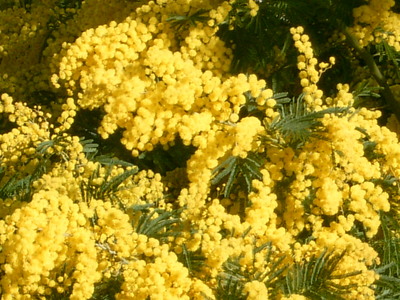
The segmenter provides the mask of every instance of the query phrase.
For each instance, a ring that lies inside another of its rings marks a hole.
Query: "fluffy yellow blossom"
[[[352,32],[356,37],[359,43],[364,46],[372,42],[380,43],[384,39],[389,45],[394,47],[398,51],[400,47],[399,31],[398,27],[400,20],[399,15],[390,9],[395,5],[395,1],[389,0],[385,0],[381,1],[377,0],[370,0],[365,4],[353,9],[353,15],[355,19],[355,24],[351,29]]]
[[[21,97],[31,93],[36,89],[42,88],[46,86],[43,82],[45,77],[36,70],[43,69],[39,67],[41,56],[41,51],[45,42],[49,30],[45,24],[52,18],[58,18],[57,13],[52,9],[55,5],[55,1],[50,0],[44,1],[33,1],[29,12],[25,9],[16,5],[6,9],[0,10],[1,28],[2,34],[0,38],[0,68],[2,71],[0,78],[0,85],[2,90],[11,93],[17,93],[18,98],[25,99]],[[5,80],[8,76],[12,74],[13,80],[11,85]],[[35,82],[31,81],[32,77],[36,77]]]
[[[300,54],[298,57],[298,62],[297,66],[299,70],[300,84],[303,88],[303,92],[305,95],[304,99],[309,107],[317,110],[320,109],[323,103],[322,99],[323,91],[318,88],[317,84],[322,74],[335,63],[335,59],[331,56],[330,63],[318,63],[318,60],[314,56],[312,46],[308,35],[304,34],[304,28],[300,26],[299,27],[290,29],[294,42],[294,44]]]
[[[341,279],[336,280],[335,284],[348,284],[357,283],[358,288],[353,290],[349,296],[349,299],[373,299],[374,292],[371,288],[371,284],[375,281],[376,275],[374,271],[368,269],[368,267],[377,262],[379,263],[375,250],[369,245],[350,235],[346,234],[340,237],[338,235],[334,230],[323,230],[314,234],[316,238],[316,245],[318,246],[323,245],[329,249],[334,249],[339,252],[346,251],[344,256],[338,265],[339,274],[349,274],[355,270],[360,271],[360,274]]]
[[[255,300],[268,299],[268,290],[265,284],[261,282],[257,281],[253,281],[251,282],[246,283],[243,291],[248,294],[247,295],[247,299],[251,300]]]
[[[247,153],[258,146],[253,145],[257,141],[256,136],[264,131],[264,129],[260,122],[257,118],[253,117],[248,117],[243,119],[238,123],[236,124],[234,134],[235,138],[234,147],[232,150],[232,156],[239,156],[243,158],[247,157]]]
[[[203,132],[210,131],[214,122],[238,121],[235,117],[246,101],[244,93],[250,91],[253,97],[258,97],[265,87],[265,81],[259,81],[253,74],[249,78],[242,74],[230,77],[221,75],[227,73],[232,53],[216,35],[216,29],[202,24],[189,28],[189,32],[182,42],[178,52],[176,43],[170,43],[180,35],[164,19],[164,15],[174,10],[169,6],[156,9],[154,2],[150,2],[148,10],[145,6],[136,11],[136,17],[129,17],[119,24],[112,22],[84,32],[74,43],[66,44],[62,52],[58,73],[53,75],[52,81],[56,87],[64,86],[69,95],[73,96],[80,107],[91,109],[102,107],[105,112],[99,131],[103,138],[107,138],[119,128],[124,128],[122,142],[135,156],[140,151],[151,151],[156,144],[166,145],[174,140],[178,134],[186,144],[191,144],[195,137]],[[154,26],[154,30],[147,30],[148,23]],[[190,4],[195,7],[195,3]]]
[[[291,296],[286,297],[282,297],[281,300],[307,300],[307,297],[303,296],[304,295],[294,294],[289,295]]]
[[[192,285],[192,280],[190,279],[188,270],[178,261],[175,253],[169,251],[165,244],[159,254],[155,257],[154,262],[147,262],[143,260],[138,260],[130,262],[125,269],[123,273],[125,279],[120,293],[116,294],[116,299],[144,299],[148,297],[155,299],[189,299],[188,294]],[[199,295],[192,295],[198,297]]]
[[[14,102],[13,98],[7,94],[2,94],[0,101],[0,113],[4,115],[10,122],[15,124],[14,128],[7,132],[0,134],[0,149],[1,167],[6,170],[5,175],[0,181],[4,183],[17,171],[22,176],[27,175],[34,171],[38,164],[38,156],[36,149],[42,141],[50,139],[50,127],[49,120],[50,116],[42,112],[40,107],[29,108],[25,103],[18,102]]]
[[[349,85],[345,84],[338,84],[337,87],[338,92],[335,98],[331,99],[333,98],[328,97],[325,99],[326,103],[330,106],[350,106],[352,105],[354,101],[353,96],[349,91]]]
[[[342,198],[342,194],[338,191],[338,187],[332,179],[328,178],[324,178],[322,181],[321,187],[317,190],[316,195],[317,199],[313,202],[321,208],[322,212],[327,215],[333,215],[338,213],[339,209],[342,204],[343,199]]]
[[[255,180],[253,182],[253,187],[257,191],[250,193],[249,197],[250,205],[246,210],[246,215],[245,220],[254,231],[255,233],[259,234],[261,240],[262,233],[272,232],[276,230],[275,225],[277,216],[275,210],[278,206],[277,199],[276,195],[271,191],[271,184],[272,182],[268,172],[264,172],[264,177],[263,182]],[[275,234],[283,240],[283,236],[279,234]]]
[[[252,74],[231,74],[232,51],[218,35],[219,25],[229,19],[233,9],[239,9],[234,1],[179,0],[135,1],[113,0],[105,4],[97,0],[83,1],[80,9],[51,9],[55,1],[32,1],[31,12],[15,7],[0,12],[2,35],[0,39],[0,89],[9,93],[1,95],[0,113],[10,127],[0,133],[0,188],[4,189],[16,173],[31,180],[25,202],[19,201],[19,191],[11,192],[0,204],[0,285],[3,299],[66,297],[73,299],[91,299],[102,284],[117,281],[122,285],[115,299],[214,299],[233,265],[242,273],[242,296],[252,299],[267,299],[269,295],[269,272],[282,257],[284,265],[305,262],[327,250],[344,256],[335,267],[333,284],[354,287],[346,297],[350,299],[374,299],[373,283],[378,278],[372,267],[380,263],[378,253],[366,242],[378,237],[381,224],[380,214],[396,207],[395,186],[387,188],[379,179],[400,177],[400,150],[396,133],[378,124],[379,112],[366,109],[352,110],[354,99],[348,84],[337,84],[337,94],[326,98],[318,86],[322,74],[335,63],[334,57],[327,62],[318,62],[308,35],[301,26],[290,30],[298,52],[299,83],[309,110],[350,107],[347,112],[322,116],[314,133],[296,147],[269,141],[268,127],[279,114],[280,104],[264,81]],[[132,166],[110,165],[86,153],[82,140],[73,134],[78,110],[98,110],[101,121],[98,131],[104,139],[117,132],[122,134],[121,143],[140,161],[142,152],[151,152],[159,144],[166,150],[178,139],[193,151],[185,165],[163,175]],[[396,33],[397,18],[389,11],[394,1],[372,1],[354,11],[356,23],[369,25],[362,29],[356,26],[352,30],[364,45],[373,38],[388,40],[390,45],[399,47],[395,36],[376,33],[377,26]],[[235,178],[228,168],[222,170],[236,188],[245,180],[248,190],[233,190],[228,197],[222,192],[227,183],[215,184],[216,168],[230,157],[258,165],[249,171],[253,177]],[[42,89],[51,91],[54,105],[29,106],[12,98],[23,100]],[[175,16],[187,16],[201,9],[210,20],[181,25],[173,22]],[[252,17],[257,16],[259,0],[242,1],[241,12]],[[306,299],[299,294],[281,295],[282,299]],[[364,241],[352,235],[354,229],[365,232]],[[248,103],[253,103],[256,114],[245,115]],[[58,21],[65,14],[69,15],[63,26]],[[28,45],[29,51],[21,52],[20,45]],[[254,162],[249,154],[256,156],[260,162]],[[49,26],[56,26],[49,36]],[[35,68],[43,62],[45,69]]]
[[[84,181],[83,176],[92,176],[91,172],[84,172],[79,176],[73,173],[73,169],[64,168],[60,165],[34,183],[35,189],[31,202],[16,209],[0,223],[0,240],[1,248],[0,263],[7,272],[0,282],[5,296],[16,296],[28,294],[42,296],[47,293],[48,287],[56,289],[61,293],[70,289],[70,299],[90,299],[94,291],[94,285],[102,279],[120,274],[126,264],[135,256],[146,255],[160,255],[159,242],[153,239],[133,238],[134,231],[131,221],[135,219],[135,215],[128,215],[119,208],[113,206],[110,201],[106,201],[87,198],[82,199],[81,188]],[[128,204],[153,203],[157,190],[162,193],[162,187],[159,176],[149,171],[138,174],[124,184],[123,195],[127,197],[136,195]],[[111,176],[116,176],[124,171],[117,168],[111,172]],[[55,280],[61,269],[64,274],[64,280]],[[99,167],[88,162],[87,168],[94,171]],[[105,175],[105,171],[100,168],[99,174]],[[43,280],[46,278],[55,279],[51,281]],[[144,200],[139,199],[141,192]],[[15,249],[21,249],[17,255]],[[156,205],[162,203],[161,199]],[[29,218],[35,218],[34,222]]]
[[[39,192],[34,195],[32,201],[6,218],[4,225],[8,233],[2,246],[2,251],[0,255],[0,260],[6,272],[0,282],[4,297],[12,296],[19,298],[25,295],[35,295],[40,296],[44,295],[39,287],[43,286],[43,279],[50,277],[63,265],[68,269],[76,269],[70,276],[72,287],[71,299],[89,299],[93,292],[93,285],[101,278],[97,270],[97,260],[94,242],[90,230],[80,227],[74,222],[75,218],[81,218],[78,206],[69,198],[53,190]]]

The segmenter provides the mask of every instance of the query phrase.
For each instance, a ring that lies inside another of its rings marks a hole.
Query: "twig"
[[[348,28],[344,28],[344,33],[348,42],[360,55],[367,65],[372,75],[379,85],[383,88],[382,93],[383,98],[385,102],[391,110],[396,116],[399,121],[400,119],[400,104],[395,98],[386,80],[372,56],[366,49],[361,46],[354,35],[350,32]]]

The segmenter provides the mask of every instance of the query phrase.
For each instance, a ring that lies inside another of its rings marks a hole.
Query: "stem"
[[[348,42],[360,55],[367,65],[372,75],[379,85],[383,88],[382,93],[383,98],[386,103],[391,110],[396,116],[399,121],[400,119],[400,104],[395,98],[386,80],[372,56],[366,49],[362,47],[354,36],[346,27],[344,33]]]

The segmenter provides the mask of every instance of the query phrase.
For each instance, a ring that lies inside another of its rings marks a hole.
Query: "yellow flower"
[[[263,282],[256,281],[252,281],[247,283],[244,286],[243,293],[244,291],[247,295],[247,299],[252,300],[257,300],[268,299],[268,290],[266,286]]]

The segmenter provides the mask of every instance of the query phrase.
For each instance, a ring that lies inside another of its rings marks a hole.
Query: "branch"
[[[386,80],[372,56],[366,49],[361,46],[353,34],[345,27],[344,33],[349,44],[356,50],[366,63],[372,75],[379,85],[383,88],[382,95],[384,100],[391,110],[396,116],[399,121],[400,119],[400,104],[395,98]]]

